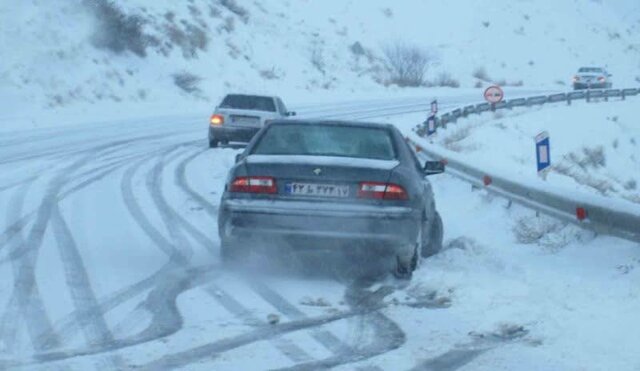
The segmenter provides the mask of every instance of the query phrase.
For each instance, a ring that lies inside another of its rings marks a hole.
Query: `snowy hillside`
[[[637,2],[632,0],[602,1],[516,1],[505,3],[487,1],[450,3],[435,1],[409,0],[400,2],[387,0],[359,1],[242,1],[238,0],[144,1],[69,0],[65,1],[26,0],[0,3],[0,99],[11,109],[0,112],[0,124],[4,127],[32,127],[66,122],[99,121],[105,112],[118,112],[125,116],[151,116],[162,113],[206,112],[227,91],[267,92],[280,94],[289,102],[297,103],[340,94],[398,94],[402,89],[385,86],[384,46],[400,43],[417,46],[429,55],[432,63],[426,78],[431,84],[448,79],[468,88],[494,82],[544,88],[565,89],[578,64],[606,64],[614,75],[614,85],[631,83],[640,76],[640,19]]]

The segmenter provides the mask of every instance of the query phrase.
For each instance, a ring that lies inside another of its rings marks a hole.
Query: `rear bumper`
[[[253,137],[261,128],[241,127],[237,127],[221,126],[219,127],[209,126],[209,132],[208,136],[210,142],[214,140],[221,141],[227,141],[249,142]]]
[[[219,233],[222,240],[240,240],[261,246],[270,245],[277,245],[299,249],[330,250],[356,250],[364,249],[405,255],[412,254],[418,233],[421,214],[408,207],[384,207],[372,205],[329,205],[311,202],[225,199],[221,205],[219,219]]]
[[[576,90],[581,89],[603,89],[608,87],[608,83],[603,83],[597,82],[599,83],[574,83],[572,87]]]

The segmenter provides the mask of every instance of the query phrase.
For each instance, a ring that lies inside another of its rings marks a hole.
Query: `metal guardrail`
[[[545,189],[524,184],[503,175],[492,174],[453,158],[443,150],[425,146],[420,143],[425,134],[421,124],[416,127],[415,136],[406,138],[416,147],[418,152],[431,158],[446,161],[449,173],[471,183],[476,186],[485,188],[490,192],[500,195],[510,200],[559,219],[577,224],[598,233],[612,235],[640,243],[640,208],[629,202],[588,194],[581,195],[574,192],[563,192],[557,189]],[[640,94],[640,89],[630,88],[626,89],[590,90],[523,98],[517,98],[498,106],[484,103],[457,109],[436,118],[436,126],[445,128],[447,123],[456,121],[458,117],[453,112],[464,113],[465,117],[470,114],[480,114],[487,111],[542,104],[565,102],[570,105],[572,101],[582,99],[589,101],[593,98],[604,98],[606,102],[609,97],[617,97],[623,100],[627,97]],[[586,212],[586,220],[578,215]]]
[[[598,233],[612,235],[640,243],[640,206],[636,211],[626,205],[617,208],[611,204],[623,202],[605,198],[601,196],[589,195],[583,199],[574,192],[561,193],[556,190],[548,190],[532,187],[504,176],[495,175],[446,156],[440,151],[421,146],[418,140],[409,138],[421,154],[425,155],[432,159],[441,160],[447,162],[447,172],[478,187],[482,187],[493,193],[540,212],[580,226]],[[587,218],[581,221],[577,215],[579,208],[586,213]]]
[[[515,107],[528,107],[530,106],[564,102],[568,105],[577,100],[585,100],[589,102],[593,99],[603,98],[606,102],[610,98],[615,97],[625,101],[626,97],[640,95],[640,88],[627,88],[623,89],[603,89],[578,91],[574,91],[563,93],[559,93],[506,100],[492,105],[488,103],[479,103],[475,105],[469,105],[452,110],[443,114],[436,118],[436,127],[444,127],[449,123],[455,123],[459,118],[468,116],[472,114],[480,114],[484,112],[495,111],[503,109],[511,109]],[[419,124],[417,130],[421,129]]]

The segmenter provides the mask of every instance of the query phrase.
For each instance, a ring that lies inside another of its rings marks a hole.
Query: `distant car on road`
[[[419,256],[428,257],[438,252],[442,247],[443,223],[436,209],[432,188],[425,176],[444,172],[444,164],[430,161],[423,166],[398,129],[391,125],[355,122],[279,120],[267,124],[236,159],[236,164],[230,171],[219,209],[218,226],[223,261],[241,259],[252,249],[275,251],[282,249],[292,251],[307,250],[346,254],[358,267],[369,260],[382,261],[400,277],[410,277],[418,262]]]
[[[573,90],[597,88],[608,89],[612,87],[611,74],[601,67],[581,67],[573,78]]]
[[[280,98],[273,96],[246,95],[240,94],[228,94],[215,109],[209,120],[209,145],[211,148],[234,141],[243,142],[249,142],[254,135],[263,127],[268,120],[280,119],[290,116],[294,116],[295,112],[288,111]]]

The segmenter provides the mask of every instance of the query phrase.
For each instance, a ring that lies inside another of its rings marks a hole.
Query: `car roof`
[[[303,124],[304,125],[323,125],[346,126],[364,127],[373,128],[384,128],[391,129],[396,128],[392,125],[387,123],[365,122],[361,121],[345,120],[307,119],[283,119],[281,120],[275,120],[269,121],[269,125]]]
[[[263,95],[255,94],[244,94],[230,93],[225,95],[225,98],[230,96],[245,97],[251,97],[270,98],[279,98],[276,96]]]

